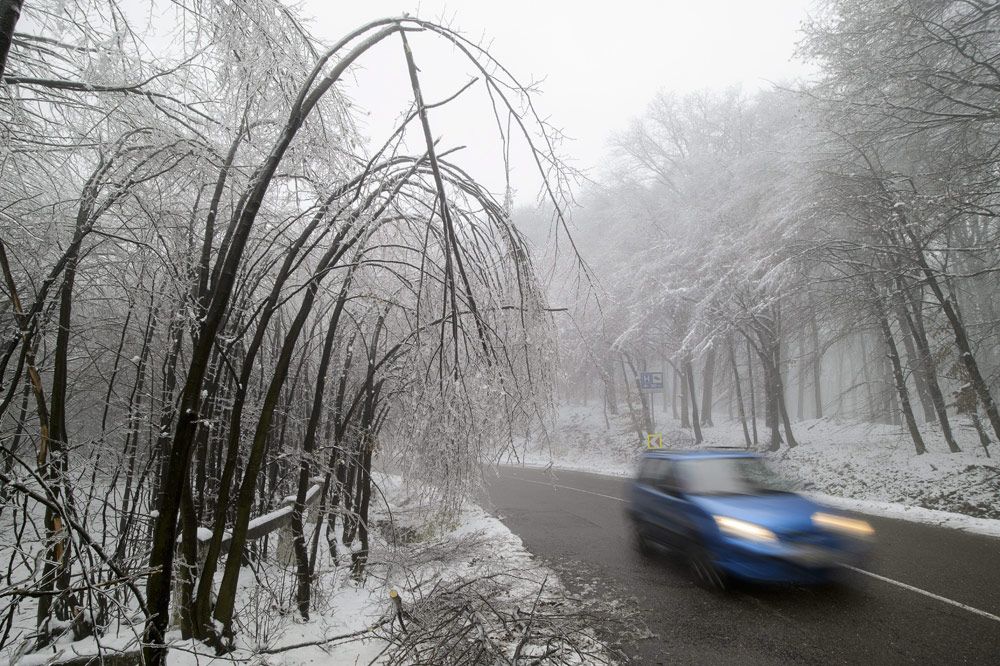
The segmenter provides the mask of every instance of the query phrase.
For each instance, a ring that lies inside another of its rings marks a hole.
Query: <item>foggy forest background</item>
[[[1000,424],[994,399],[1000,379],[996,296],[998,260],[998,115],[993,109],[997,89],[996,8],[976,3],[838,3],[805,25],[800,54],[820,67],[820,81],[807,87],[779,86],[754,94],[734,89],[682,95],[661,92],[631,126],[618,131],[611,143],[609,176],[580,194],[573,239],[597,279],[599,299],[588,298],[575,278],[560,282],[555,302],[578,303],[575,318],[560,320],[560,395],[573,401],[603,400],[612,414],[625,404],[637,420],[638,434],[655,431],[650,414],[658,402],[700,441],[700,429],[722,416],[742,421],[748,443],[773,449],[796,445],[794,422],[826,416],[905,426],[919,455],[928,447],[957,451],[954,429],[975,428],[983,447],[1000,437]],[[665,371],[665,396],[637,391],[639,371]],[[543,229],[541,216],[524,211],[518,218],[526,229]],[[920,433],[926,423],[934,424],[930,438]]]

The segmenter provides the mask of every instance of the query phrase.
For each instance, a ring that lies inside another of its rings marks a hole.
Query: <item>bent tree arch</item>
[[[236,585],[258,472],[272,436],[272,422],[295,355],[301,352],[301,332],[316,310],[329,300],[323,285],[355,265],[352,291],[376,289],[389,304],[375,325],[402,340],[392,355],[396,362],[385,377],[375,378],[376,364],[369,360],[362,383],[369,394],[355,413],[367,434],[360,438],[349,463],[355,478],[356,501],[368,506],[373,432],[385,425],[389,406],[378,404],[380,396],[404,396],[403,387],[448,396],[455,402],[447,422],[465,429],[484,410],[475,406],[481,387],[467,386],[470,375],[493,374],[492,398],[509,403],[541,388],[545,377],[528,326],[545,326],[544,307],[524,244],[504,208],[457,166],[440,158],[408,33],[424,32],[446,39],[479,70],[499,120],[512,119],[535,157],[556,210],[560,212],[565,184],[557,170],[553,182],[547,166],[558,167],[545,126],[525,101],[529,92],[485,51],[446,27],[410,18],[377,20],[348,34],[321,56],[300,87],[269,150],[246,182],[231,215],[208,281],[201,278],[203,311],[192,333],[192,347],[158,486],[182,491],[160,493],[152,539],[147,597],[150,613],[144,634],[146,661],[164,664],[178,524],[191,522],[184,514],[194,444],[201,421],[210,366],[228,327],[242,315],[232,309],[255,239],[255,228],[264,206],[284,188],[277,175],[289,151],[301,150],[295,139],[349,67],[375,45],[397,35],[404,46],[401,64],[409,72],[415,109],[393,135],[391,151],[402,150],[410,121],[418,120],[424,153],[408,160],[361,161],[349,185],[314,205],[315,213],[282,263],[256,328],[259,335],[276,309],[291,304],[295,314],[282,336],[233,507],[217,505],[210,554],[216,554],[227,510],[234,509],[233,538],[213,615],[225,637],[231,636]],[[211,556],[201,575],[193,609],[181,609],[181,614],[195,619],[191,632],[224,647],[207,620],[215,563]],[[243,416],[234,408],[229,425],[229,441],[239,443]],[[401,375],[399,355],[405,348],[410,368],[422,368],[417,377]],[[238,450],[230,449],[225,469],[235,468]],[[245,369],[236,393],[247,391]],[[292,266],[304,285],[292,285]],[[322,335],[339,337],[336,330],[325,330]],[[328,325],[337,328],[339,318],[330,318]],[[261,346],[256,334],[251,349]],[[398,385],[385,391],[388,380]]]
[[[6,12],[0,42],[8,54],[0,87],[0,163],[2,306],[0,314],[1,517],[17,529],[0,531],[8,593],[0,597],[0,653],[37,650],[62,636],[131,632],[142,642],[145,662],[164,663],[166,629],[176,620],[183,635],[226,651],[241,628],[236,603],[242,559],[269,557],[250,520],[277,505],[289,514],[296,564],[294,609],[309,614],[321,543],[350,545],[353,576],[367,575],[370,507],[379,499],[373,466],[388,458],[421,482],[441,521],[459,508],[484,460],[490,459],[536,416],[549,395],[552,325],[526,243],[509,216],[511,193],[494,194],[470,176],[437,120],[437,109],[477,95],[501,165],[516,141],[532,154],[561,235],[569,174],[553,151],[552,130],[535,112],[530,92],[485,49],[445,26],[409,17],[380,19],[354,30],[328,49],[320,49],[289,8],[277,0],[170,4],[177,41],[161,53],[159,26],[134,24],[115,3],[24,4],[16,32]],[[393,46],[410,102],[395,128],[371,149],[361,147],[354,115],[337,82],[375,45]],[[474,79],[436,99],[426,98],[421,46],[443,41]],[[309,549],[304,496],[319,478],[321,492]]]

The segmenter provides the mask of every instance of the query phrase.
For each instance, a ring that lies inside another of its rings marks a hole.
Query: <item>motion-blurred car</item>
[[[771,471],[760,456],[739,450],[655,451],[644,453],[637,476],[631,483],[627,513],[634,524],[636,540],[641,550],[647,552],[656,544],[683,553],[701,584],[715,588],[723,588],[728,577],[771,583],[820,583],[832,580],[843,565],[856,565],[863,561],[873,545],[874,531],[868,522],[849,516],[794,493],[790,485]]]

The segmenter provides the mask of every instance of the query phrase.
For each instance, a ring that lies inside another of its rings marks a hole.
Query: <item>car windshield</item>
[[[791,484],[780,477],[767,467],[762,459],[749,457],[718,457],[682,461],[680,465],[679,475],[685,491],[695,495],[751,495],[788,492],[793,490]]]

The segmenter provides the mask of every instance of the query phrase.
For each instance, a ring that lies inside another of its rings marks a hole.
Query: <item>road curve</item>
[[[487,504],[512,531],[520,536],[528,550],[560,571],[569,588],[597,579],[610,594],[635,599],[654,637],[626,640],[626,652],[639,664],[764,664],[787,663],[822,664],[1000,664],[1000,539],[898,520],[866,516],[877,530],[878,542],[874,559],[842,585],[822,588],[762,588],[742,585],[722,596],[697,587],[685,568],[667,556],[643,557],[633,548],[624,514],[624,479],[570,471],[502,467],[487,482]]]

